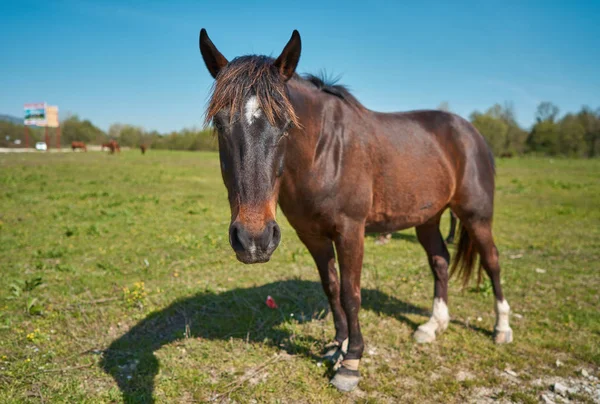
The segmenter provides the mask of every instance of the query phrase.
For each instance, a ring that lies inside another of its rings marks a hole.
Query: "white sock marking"
[[[419,326],[419,330],[420,329],[431,335],[435,335],[435,331],[444,331],[447,327],[450,319],[449,314],[448,308],[445,302],[440,298],[434,298],[433,307],[433,312],[428,322]]]
[[[256,96],[251,96],[246,103],[245,108],[245,118],[249,125],[253,123],[255,119],[260,117],[262,113],[261,109]]]
[[[501,332],[510,330],[509,321],[509,316],[510,308],[506,300],[501,301],[496,301],[495,309],[496,313],[496,324],[495,329]]]

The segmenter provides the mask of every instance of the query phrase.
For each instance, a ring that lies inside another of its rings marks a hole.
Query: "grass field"
[[[333,336],[333,323],[311,258],[281,214],[283,242],[268,264],[247,266],[237,262],[228,244],[229,209],[216,153],[150,152],[146,155],[133,151],[114,156],[101,153],[0,154],[0,402],[199,402],[212,401],[261,402],[445,402],[486,401],[537,402],[557,380],[569,386],[588,386],[565,394],[571,401],[600,402],[599,372],[600,360],[600,160],[511,159],[498,161],[495,233],[502,260],[504,292],[513,310],[511,321],[515,339],[513,345],[494,346],[491,335],[494,321],[493,298],[489,284],[462,290],[458,281],[451,282],[450,311],[453,322],[433,345],[416,345],[410,337],[416,326],[428,319],[434,282],[413,229],[395,234],[390,244],[379,246],[368,236],[363,274],[363,310],[359,313],[366,344],[359,390],[344,396],[327,384],[333,370],[320,360],[320,351]],[[270,294],[280,307],[272,310],[264,302]],[[447,216],[441,227],[447,232]]]

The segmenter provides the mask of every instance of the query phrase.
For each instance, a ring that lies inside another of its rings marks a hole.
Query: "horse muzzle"
[[[236,221],[231,224],[229,231],[229,240],[238,260],[246,264],[261,263],[268,262],[272,254],[280,243],[281,237],[281,232],[277,223],[273,219],[267,223],[262,231],[256,232],[250,232],[241,222]]]

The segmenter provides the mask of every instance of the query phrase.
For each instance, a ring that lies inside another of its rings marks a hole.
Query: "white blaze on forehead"
[[[246,120],[250,126],[254,121],[255,119],[260,117],[262,112],[258,101],[256,96],[251,96],[246,103],[245,108],[245,112],[244,110]]]

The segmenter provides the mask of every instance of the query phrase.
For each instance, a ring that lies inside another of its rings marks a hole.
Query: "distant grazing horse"
[[[101,150],[103,151],[105,147],[109,149],[110,150],[110,154],[114,154],[115,152],[116,151],[120,153],[120,147],[118,143],[114,140],[112,140],[110,141],[102,144],[102,146]]]
[[[502,292],[498,254],[492,235],[495,170],[493,157],[484,139],[469,122],[453,114],[440,111],[416,111],[400,113],[381,113],[366,109],[344,86],[329,84],[314,76],[301,77],[294,73],[300,57],[301,39],[296,30],[277,59],[264,56],[242,56],[229,61],[219,52],[203,28],[198,44],[206,66],[215,80],[206,114],[207,122],[211,121],[217,133],[221,169],[231,208],[230,243],[238,259],[244,263],[267,262],[281,240],[281,231],[275,220],[277,203],[313,257],[332,310],[336,333],[333,344],[343,359],[331,382],[342,391],[352,390],[359,382],[359,365],[364,347],[358,315],[361,304],[360,285],[365,232],[387,232],[416,227],[417,238],[425,250],[435,280],[433,312],[428,322],[418,327],[413,337],[419,342],[430,342],[449,325],[448,300],[449,254],[439,229],[440,216],[449,207],[460,220],[460,236],[451,273],[458,272],[465,284],[474,271],[477,257],[491,279],[496,301],[495,342],[506,343],[513,339],[508,319],[509,307]],[[336,254],[340,269],[340,280],[336,268]]]
[[[141,144],[140,147],[141,153],[144,154],[145,154],[146,151],[148,146],[144,144]]]
[[[72,149],[72,151],[75,151],[77,149],[81,149],[86,152],[87,152],[87,148],[85,142],[73,141],[71,145]]]

